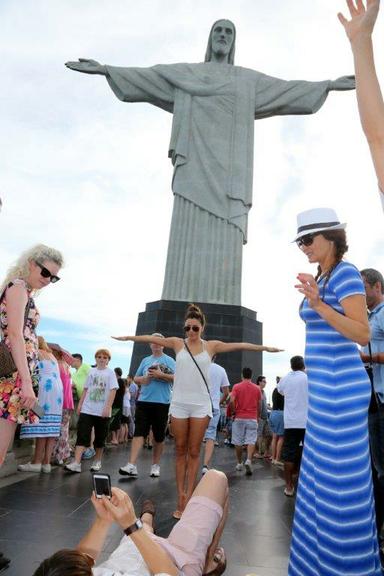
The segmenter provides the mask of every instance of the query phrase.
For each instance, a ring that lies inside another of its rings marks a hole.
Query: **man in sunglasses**
[[[150,473],[150,477],[160,477],[160,459],[163,451],[171,394],[171,387],[174,378],[175,360],[163,352],[163,347],[156,344],[150,344],[152,354],[143,359],[136,373],[134,380],[141,388],[139,398],[136,405],[135,422],[135,430],[131,448],[130,460],[126,465],[120,468],[119,473],[127,476],[138,477],[136,462],[144,442],[144,439],[152,429],[154,440],[153,459]],[[163,339],[163,335],[155,333],[153,335]]]

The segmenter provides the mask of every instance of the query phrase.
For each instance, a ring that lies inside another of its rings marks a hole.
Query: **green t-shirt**
[[[79,400],[83,391],[86,380],[89,372],[91,368],[90,366],[84,363],[83,362],[79,369],[72,373],[72,380],[75,385],[77,393]]]

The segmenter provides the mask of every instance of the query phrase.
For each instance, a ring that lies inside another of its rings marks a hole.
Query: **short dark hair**
[[[305,367],[304,360],[302,356],[296,355],[298,356],[293,356],[290,360],[291,369],[294,371],[302,370],[306,368]]]
[[[377,282],[380,282],[381,286],[381,293],[384,294],[384,278],[382,274],[377,270],[372,268],[368,268],[367,269],[363,269],[360,273],[369,285],[369,286],[373,287]]]
[[[72,576],[76,573],[76,576],[92,576],[92,569],[89,561],[86,555],[76,550],[66,549],[62,549],[43,561],[34,573],[33,576]]]
[[[79,353],[75,353],[71,355],[73,356],[73,357],[78,359],[82,362],[83,362],[83,358],[81,354]]]
[[[114,367],[114,371],[116,375],[117,376],[121,378],[123,373],[122,369],[120,367],[116,367],[115,369]]]
[[[242,370],[242,374],[243,378],[248,379],[250,379],[252,376],[252,369],[248,367],[244,367]]]
[[[258,384],[263,380],[265,380],[265,376],[261,375],[260,374],[257,378],[256,383]]]

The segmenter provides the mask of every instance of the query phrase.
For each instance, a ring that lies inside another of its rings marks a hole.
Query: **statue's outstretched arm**
[[[330,81],[329,88],[329,90],[333,90],[342,91],[351,90],[355,89],[355,78],[354,74],[349,76],[343,76],[336,79],[337,80]]]
[[[65,66],[72,70],[84,73],[91,74],[97,74],[106,76],[107,74],[106,66],[102,65],[98,62],[94,60],[90,59],[79,58],[79,61],[70,61],[65,63]]]

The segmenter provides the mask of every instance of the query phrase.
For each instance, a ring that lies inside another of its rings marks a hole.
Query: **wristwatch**
[[[140,529],[143,528],[143,524],[141,520],[139,519],[138,518],[135,522],[124,530],[124,533],[128,536]]]

